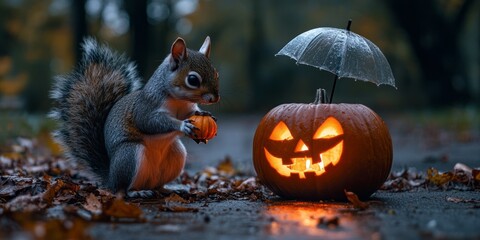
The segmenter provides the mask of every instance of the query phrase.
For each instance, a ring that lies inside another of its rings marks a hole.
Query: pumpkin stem
[[[327,103],[327,99],[326,90],[324,89],[319,88],[316,92],[316,96],[314,102],[312,103],[317,104]]]

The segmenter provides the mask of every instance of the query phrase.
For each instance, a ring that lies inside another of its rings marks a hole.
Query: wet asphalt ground
[[[99,223],[90,228],[91,237],[98,239],[296,239],[480,239],[480,191],[473,191],[416,189],[412,191],[402,192],[376,192],[368,201],[370,206],[367,210],[357,211],[349,203],[333,203],[290,201],[277,198],[267,202],[243,200],[234,200],[204,203],[191,203],[187,205],[198,209],[198,212],[160,212],[155,204],[141,204],[148,220],[146,223]],[[390,128],[394,149],[394,160],[392,171],[398,171],[406,167],[424,171],[431,166],[443,171],[451,170],[456,163],[460,162],[472,167],[480,167],[480,140],[477,128],[465,139],[451,132],[420,126],[403,126],[387,119],[386,121]],[[199,145],[188,139],[184,138],[189,154],[185,171],[193,173],[200,171],[207,166],[214,166],[227,156],[231,158],[236,168],[248,174],[254,174],[251,158],[251,147],[254,132],[261,116],[233,117],[219,117],[218,136],[206,145]]]
[[[478,193],[453,191],[447,192],[422,192],[386,193],[378,193],[370,199],[370,208],[361,212],[355,211],[348,204],[342,203],[327,203],[288,201],[280,200],[267,203],[256,201],[225,201],[210,203],[206,206],[202,203],[193,203],[189,206],[200,208],[198,212],[180,212],[176,213],[166,212],[157,213],[155,205],[143,206],[149,222],[139,224],[121,224],[103,223],[97,224],[91,228],[91,236],[100,239],[256,239],[419,239],[480,239],[480,207],[467,203],[456,203],[445,201],[449,197],[464,198],[468,199],[480,197]],[[338,219],[338,224],[321,224],[321,219]]]

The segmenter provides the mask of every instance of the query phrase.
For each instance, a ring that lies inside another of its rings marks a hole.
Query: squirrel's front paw
[[[192,124],[193,121],[189,119],[185,119],[187,120],[183,120],[180,127],[180,131],[184,133],[189,136],[197,137],[194,130],[198,130],[199,129]]]

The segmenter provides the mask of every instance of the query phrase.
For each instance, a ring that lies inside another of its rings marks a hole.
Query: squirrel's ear
[[[199,52],[203,54],[208,58],[209,58],[210,54],[210,49],[211,43],[210,38],[211,37],[207,36],[204,42],[199,51]]]
[[[181,61],[187,58],[187,50],[185,42],[182,38],[178,37],[172,45],[171,52],[172,57],[176,64],[177,62],[177,64]]]

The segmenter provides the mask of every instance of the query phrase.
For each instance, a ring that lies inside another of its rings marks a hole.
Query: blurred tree
[[[148,43],[150,27],[148,22],[147,13],[147,0],[136,0],[134,1],[125,1],[127,11],[129,15],[130,27],[130,38],[132,53],[132,58],[137,62],[137,68],[142,76],[146,76],[145,70],[147,69],[149,42]]]
[[[470,12],[476,10],[471,6],[476,2],[473,0],[424,0],[420,1],[414,0],[388,0],[387,5],[394,16],[399,25],[403,28],[419,62],[424,86],[423,87],[432,106],[440,106],[456,104],[464,104],[471,101],[471,96],[469,90],[469,82],[465,67],[463,67],[466,63],[462,61],[460,44],[461,36],[467,16]]]
[[[152,73],[153,73],[160,63],[158,59],[161,59],[168,52],[171,45],[173,36],[171,36],[174,31],[176,19],[173,17],[174,0],[151,0],[147,2],[147,7],[146,9],[148,25],[150,29],[144,46],[147,54],[143,68],[143,75],[147,80]],[[137,50],[133,49],[131,50],[135,51]]]
[[[259,103],[262,102],[265,94],[265,88],[262,83],[264,78],[261,76],[262,70],[264,51],[265,42],[263,21],[264,19],[262,15],[264,11],[263,1],[254,0],[250,0],[250,10],[251,14],[250,18],[250,34],[247,67],[248,65],[249,78],[252,94],[247,107],[251,110],[257,108]]]
[[[71,8],[71,19],[73,34],[73,49],[75,58],[77,63],[78,63],[81,57],[82,51],[80,46],[84,38],[88,33],[87,24],[86,11],[85,6],[86,8],[86,0],[76,0],[72,1]]]

